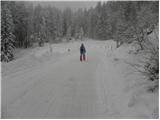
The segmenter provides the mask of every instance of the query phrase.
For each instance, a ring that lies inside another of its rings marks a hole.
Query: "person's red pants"
[[[83,61],[81,60],[85,61],[85,54],[81,54],[80,57],[80,61]]]

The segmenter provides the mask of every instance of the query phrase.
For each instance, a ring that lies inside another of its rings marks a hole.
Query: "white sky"
[[[95,7],[97,3],[97,1],[46,1],[48,2],[44,1],[34,1],[34,3],[33,1],[34,5],[38,5],[39,4],[43,6],[49,6],[47,5],[55,6],[55,7],[60,9],[63,10],[68,7],[69,7],[73,10],[77,10],[79,8],[87,8],[88,9],[92,7]]]

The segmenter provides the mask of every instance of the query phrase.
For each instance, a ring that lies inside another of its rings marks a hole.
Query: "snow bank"
[[[63,44],[55,44],[49,45],[51,44],[46,44],[42,47],[31,48],[27,49],[16,49],[15,54],[15,60],[12,61],[8,63],[2,63],[2,76],[6,76],[10,74],[27,70],[37,66],[38,65],[44,64],[52,60],[52,61],[56,61],[62,56],[67,55],[69,54],[68,49],[69,47],[66,46],[67,43]]]
[[[143,56],[139,55],[131,54],[130,51],[134,51],[135,49],[133,45],[134,44],[128,45],[125,44],[117,49],[115,48],[112,53],[112,49],[107,49],[106,52],[107,53],[102,60],[98,68],[97,73],[97,79],[101,81],[101,90],[104,95],[103,100],[108,109],[106,113],[109,118],[158,118],[158,103],[159,105],[158,93],[148,93],[147,88],[150,83],[146,81],[142,75],[136,72],[134,68],[130,64],[135,65],[133,64],[138,64],[139,60],[143,59]]]

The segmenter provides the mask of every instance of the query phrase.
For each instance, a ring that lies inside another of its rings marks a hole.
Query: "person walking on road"
[[[82,43],[80,47],[80,61],[85,61],[86,59],[86,55],[85,57],[86,50],[84,44]]]

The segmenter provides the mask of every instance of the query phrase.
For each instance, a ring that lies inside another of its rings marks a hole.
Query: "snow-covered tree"
[[[33,18],[33,5],[32,4],[28,4],[27,7],[27,36],[25,40],[25,44],[24,47],[27,48],[31,46],[32,46],[33,42],[34,31]]]
[[[70,27],[72,23],[72,19],[73,15],[72,17],[73,14],[71,9],[70,8],[66,8],[63,12],[63,36],[66,36],[68,28],[69,28],[69,25]]]
[[[71,26],[69,26],[67,30],[67,32],[66,36],[68,40],[71,38]]]
[[[82,27],[81,26],[79,33],[79,39],[81,39],[82,40],[84,36],[84,31]]]
[[[14,26],[12,16],[10,10],[8,8],[7,3],[2,3],[1,15],[2,19],[1,24],[2,25],[1,28],[1,61],[9,62],[10,61],[14,59],[14,56],[13,51],[15,47],[14,45],[15,41],[14,42],[15,37],[13,33],[14,29]]]
[[[25,2],[23,1],[19,1],[21,2],[16,2],[15,4],[15,8],[13,13],[12,11],[12,16],[14,16],[13,18],[15,19],[13,19],[15,26],[15,30],[14,35],[16,36],[15,41],[16,48],[17,47],[21,47],[26,48],[27,41],[28,23],[28,14]],[[4,1],[7,2],[11,2],[9,1]]]
[[[46,38],[46,22],[44,17],[42,15],[41,21],[40,28],[38,36],[39,38],[38,37],[39,42],[38,40],[39,43],[39,46],[43,46]]]
[[[75,38],[78,39],[82,40],[84,36],[84,31],[82,27],[76,26],[75,31]]]

